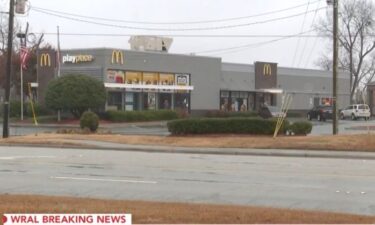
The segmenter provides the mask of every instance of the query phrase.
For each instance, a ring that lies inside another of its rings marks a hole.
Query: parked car
[[[269,110],[272,115],[272,117],[286,117],[286,113],[284,112],[282,112],[282,111],[279,107],[275,106],[267,106]]]
[[[259,109],[258,113],[261,117],[265,119],[273,117],[282,117],[282,116],[286,117],[286,113],[281,111],[279,107],[275,106],[272,106],[264,105]]]
[[[307,119],[309,120],[316,119],[319,121],[324,121],[328,119],[332,119],[332,115],[333,109],[332,111],[332,106],[321,105],[319,106],[313,107],[307,114]]]
[[[363,118],[366,120],[368,120],[369,119],[371,115],[369,106],[365,104],[355,104],[347,107],[340,112],[340,117],[341,119],[350,118],[353,120],[355,120],[358,118]]]

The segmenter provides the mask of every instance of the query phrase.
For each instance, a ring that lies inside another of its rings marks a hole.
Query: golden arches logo
[[[270,64],[266,63],[265,65],[264,63],[263,70],[263,75],[266,76],[271,76],[272,74],[272,69]]]
[[[51,65],[51,58],[50,54],[46,53],[42,53],[44,54],[41,54],[40,59],[40,66],[43,67],[48,67],[46,66],[50,67]]]
[[[113,64],[117,63],[115,64],[121,64],[121,66],[124,62],[124,57],[123,52],[118,50],[114,50],[112,53],[111,63]]]

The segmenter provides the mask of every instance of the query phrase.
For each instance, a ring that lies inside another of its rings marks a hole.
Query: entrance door
[[[190,97],[189,93],[176,93],[175,96],[175,109],[184,110],[184,111],[189,112],[190,102],[189,95]]]
[[[156,110],[156,93],[150,92],[148,93],[144,93],[143,96],[143,101],[144,105],[143,109],[146,110]]]
[[[133,92],[128,92],[124,93],[124,99],[125,111],[134,111],[139,109],[138,105],[139,101],[139,93]]]
[[[172,109],[172,94],[170,93],[160,93],[159,96],[159,109],[163,109],[168,110]]]

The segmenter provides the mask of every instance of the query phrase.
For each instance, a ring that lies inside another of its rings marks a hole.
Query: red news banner
[[[132,225],[132,219],[131,214],[3,214],[3,225],[29,225],[33,224],[44,225],[69,225],[67,224],[82,225],[92,224],[105,225],[109,224],[112,225]]]

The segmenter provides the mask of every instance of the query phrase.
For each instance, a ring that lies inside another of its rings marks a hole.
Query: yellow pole
[[[277,117],[277,121],[274,133],[273,132],[273,137],[277,137],[276,136],[278,132],[281,120],[282,114]],[[285,95],[283,103],[282,102],[281,107],[280,109],[282,113],[285,106],[285,104],[287,100],[288,95]]]
[[[286,95],[285,99],[282,105],[282,109],[281,110],[282,114],[278,119],[278,121],[275,129],[274,136],[273,135],[274,139],[277,135],[280,129],[281,128],[286,116],[286,112],[287,113],[292,101],[292,96],[288,94],[289,95]]]
[[[30,102],[33,116],[34,123],[37,127],[38,124],[35,113],[33,103],[33,101],[31,87],[31,83],[29,83],[28,86],[29,94],[30,98]]]

